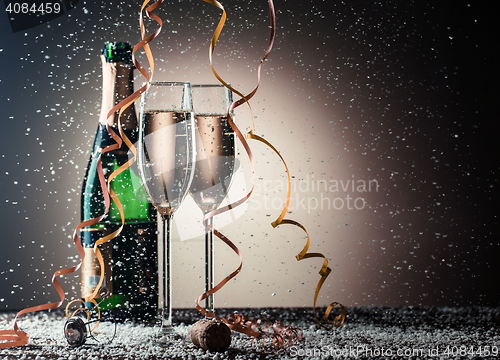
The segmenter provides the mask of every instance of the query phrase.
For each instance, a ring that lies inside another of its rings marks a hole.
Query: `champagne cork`
[[[231,331],[226,324],[215,319],[202,319],[191,326],[190,333],[191,339],[194,344],[206,350],[219,352],[223,352],[229,348],[231,341]]]

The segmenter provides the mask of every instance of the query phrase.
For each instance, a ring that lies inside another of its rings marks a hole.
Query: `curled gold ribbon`
[[[148,44],[161,32],[162,22],[157,15],[152,13],[164,0],[159,0],[146,8],[146,15],[158,23],[160,28],[147,37],[144,25],[142,12],[151,0],[145,0],[141,8],[140,19],[140,27],[142,40],[133,48],[133,58],[134,66],[147,78],[147,84],[142,87],[117,105],[107,114],[109,119],[119,108],[118,126],[121,138],[106,124],[106,129],[116,143],[109,146],[102,150],[97,161],[97,170],[100,186],[102,190],[105,204],[105,211],[101,216],[84,221],[77,225],[73,233],[73,240],[81,258],[80,263],[75,266],[58,270],[54,274],[52,278],[53,285],[60,297],[60,301],[28,308],[22,310],[17,313],[13,322],[13,330],[0,330],[0,337],[0,348],[7,348],[26,345],[29,339],[29,334],[19,329],[16,319],[21,315],[42,310],[55,309],[61,306],[65,298],[65,294],[56,277],[76,272],[81,268],[85,255],[78,233],[81,229],[101,222],[109,211],[111,200],[116,204],[121,216],[121,227],[113,233],[97,241],[94,250],[100,264],[100,268],[104,270],[104,262],[98,246],[103,243],[117,236],[121,231],[124,225],[124,217],[123,208],[111,185],[114,178],[131,166],[135,160],[136,154],[135,148],[122,130],[120,118],[124,110],[140,97],[147,89],[154,72],[154,63],[152,54]],[[123,140],[134,154],[133,158],[116,170],[109,176],[107,185],[102,166],[102,154],[120,148]],[[151,70],[151,77],[135,58],[134,53],[142,47],[144,47]],[[100,281],[92,295],[86,297],[84,301],[89,301],[97,306],[95,298],[103,282],[104,273],[101,272]],[[69,303],[66,308],[66,317],[70,317],[68,311],[70,305],[76,301],[85,302],[78,298]],[[90,316],[89,312],[85,311],[88,319]],[[98,318],[100,318],[100,311],[98,307]],[[77,309],[72,315],[82,310]],[[94,327],[98,325],[98,321]]]
[[[258,80],[257,85],[249,94],[245,96],[226,83],[218,74],[213,65],[213,54],[215,46],[223,28],[226,18],[226,13],[223,6],[216,0],[202,0],[220,8],[223,13],[212,38],[209,53],[209,58],[212,71],[217,79],[225,86],[236,94],[240,96],[240,99],[232,104],[228,110],[228,121],[243,145],[249,157],[252,168],[252,187],[248,194],[240,200],[205,215],[204,220],[213,216],[229,210],[239,205],[244,202],[249,198],[253,191],[255,183],[255,168],[254,159],[249,146],[236,125],[233,121],[230,113],[233,109],[245,103],[249,106],[250,112],[252,114],[252,110],[249,101],[255,94],[260,84],[260,76],[262,66],[265,60],[271,52],[274,41],[276,29],[276,22],[273,0],[268,0],[271,24],[270,25],[271,30],[268,45],[264,55],[259,64],[257,71]],[[280,215],[271,225],[275,227],[282,224],[287,224],[294,225],[302,229],[307,234],[307,242],[303,249],[296,257],[298,261],[305,259],[318,257],[323,259],[323,264],[319,272],[321,277],[316,288],[313,304],[314,316],[316,321],[321,327],[329,329],[334,327],[339,327],[345,322],[345,308],[342,304],[335,302],[331,303],[327,308],[324,315],[325,322],[332,326],[325,326],[318,319],[316,315],[316,305],[318,296],[323,285],[331,270],[328,266],[328,261],[324,255],[320,253],[308,253],[310,242],[309,234],[303,225],[293,220],[284,219],[290,203],[291,187],[291,183],[289,170],[283,158],[276,148],[266,140],[254,133],[255,127],[253,123],[253,116],[251,115],[252,119],[252,129],[245,136],[245,138],[256,140],[261,142],[268,146],[278,155],[285,167],[288,179],[288,189],[286,201],[283,209]],[[329,318],[332,309],[338,305],[341,309],[341,314],[337,316],[330,323]],[[286,340],[281,340],[273,339],[273,345],[278,347],[286,345]],[[198,302],[214,293],[210,291],[199,297],[197,301]],[[241,255],[238,250],[237,252],[241,260]]]
[[[291,193],[291,182],[289,170],[283,157],[274,146],[264,139],[251,131],[246,134],[247,138],[253,139],[263,143],[269,147],[278,155],[284,166],[287,174],[288,188],[286,201],[283,209],[278,218],[270,224],[275,228],[280,225],[288,224],[296,226],[302,229],[305,233],[307,237],[306,244],[299,254],[295,255],[298,261],[309,258],[323,258],[323,264],[319,272],[321,277],[317,285],[314,296],[313,307],[314,316],[317,323],[324,328],[340,327],[345,320],[345,308],[342,304],[335,302],[331,303],[327,308],[324,315],[324,319],[327,324],[332,325],[331,327],[323,325],[318,319],[316,315],[316,304],[319,293],[326,279],[332,271],[328,266],[328,261],[322,253],[308,253],[310,245],[310,237],[305,227],[296,221],[289,219],[284,219],[289,206]],[[337,306],[341,307],[341,314],[336,317],[330,322],[329,317],[332,309]]]
[[[112,185],[115,178],[130,167],[135,162],[137,153],[136,149],[124,132],[121,125],[121,116],[125,110],[139,98],[148,88],[154,73],[154,61],[149,44],[160,32],[163,24],[161,18],[151,12],[155,9],[160,6],[163,0],[158,0],[146,8],[150,0],[145,0],[141,8],[140,19],[140,28],[142,40],[133,47],[133,61],[134,65],[146,79],[147,83],[139,89],[113,107],[107,114],[107,119],[114,115],[116,111],[119,111],[118,118],[118,128],[120,136],[116,135],[111,128],[107,124],[107,129],[117,144],[112,145],[120,148],[123,141],[131,151],[133,155],[128,161],[110,174],[108,178],[108,191],[120,214],[121,225],[117,230],[97,240],[94,247],[94,251],[99,262],[101,269],[104,269],[104,262],[99,249],[99,245],[106,243],[119,235],[123,229],[125,222],[123,207],[118,197],[114,191]],[[142,13],[144,9],[148,17],[156,21],[160,27],[147,37]],[[144,47],[151,70],[151,77],[149,74],[137,60],[135,56],[136,51]],[[100,279],[92,294],[85,297],[85,301],[92,301],[97,295],[100,289],[104,279],[104,272],[101,271]],[[110,210],[106,207],[106,213]]]
[[[240,258],[240,266],[213,288],[198,297],[196,301],[196,307],[203,315],[213,317],[226,323],[230,329],[253,337],[252,342],[260,336],[262,339],[262,345],[265,351],[277,351],[303,337],[300,329],[287,326],[280,322],[273,324],[271,333],[269,319],[261,317],[257,321],[247,318],[240,314],[229,315],[224,319],[219,317],[212,313],[208,313],[198,303],[207,298],[222,288],[229,280],[233,278],[241,271],[242,265],[242,256],[238,248],[225,236],[215,229],[213,229],[215,235],[230,247]],[[202,0],[217,7],[222,10],[222,15],[212,38],[209,51],[209,58],[212,71],[215,76],[222,84],[233,92],[240,96],[240,99],[232,103],[227,112],[228,122],[245,149],[250,160],[252,169],[252,187],[248,194],[239,200],[228,205],[210,212],[204,216],[204,221],[218,214],[225,212],[242,204],[250,197],[254,189],[256,178],[255,163],[253,155],[245,136],[241,132],[234,122],[230,113],[234,109],[239,106],[246,103],[252,114],[252,109],[249,101],[255,94],[260,84],[260,75],[262,66],[265,60],[271,52],[274,41],[276,31],[274,6],[272,0],[269,0],[269,5],[271,24],[271,31],[268,45],[264,57],[262,58],[258,67],[258,82],[256,87],[246,96],[226,83],[218,74],[213,65],[213,54],[215,46],[224,26],[226,19],[226,13],[224,7],[216,0]],[[263,329],[261,325],[263,321],[266,321],[266,325]],[[251,116],[253,123],[253,116]]]
[[[29,334],[20,330],[17,324],[17,318],[21,315],[38,311],[51,309],[55,309],[61,306],[65,298],[65,294],[57,279],[57,277],[75,272],[79,270],[82,264],[85,254],[78,235],[79,230],[85,227],[97,224],[105,217],[102,214],[101,216],[87,220],[77,225],[76,229],[73,233],[73,240],[82,260],[75,266],[58,270],[53,274],[52,283],[59,295],[61,301],[52,303],[26,308],[18,312],[15,317],[13,323],[13,330],[4,330],[0,331],[0,340],[5,342],[0,343],[0,348],[7,348],[26,345],[29,339]],[[106,188],[106,181],[102,170],[102,166],[98,167],[98,176],[100,185],[102,188]],[[110,197],[104,192],[105,207],[109,208],[110,202]],[[101,164],[101,155],[98,159],[98,164]]]

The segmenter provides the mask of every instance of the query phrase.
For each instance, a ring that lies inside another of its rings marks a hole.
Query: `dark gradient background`
[[[500,305],[498,280],[500,248],[498,242],[498,70],[493,57],[498,37],[490,1],[275,1],[278,28],[274,50],[264,66],[262,84],[252,102],[257,132],[275,145],[287,161],[296,185],[289,216],[305,225],[311,236],[311,251],[325,253],[333,270],[320,295],[319,306],[335,301],[348,305]],[[78,263],[70,235],[79,221],[80,188],[98,117],[100,102],[100,65],[98,55],[105,40],[139,42],[138,15],[141,3],[131,1],[94,3],[80,0],[72,3],[65,14],[40,25],[13,32],[7,12],[0,15],[0,105],[3,114],[0,148],[0,244],[0,309],[18,309],[59,300],[50,282],[54,271]],[[306,240],[300,229],[288,226],[273,229],[270,224],[281,211],[267,206],[284,200],[285,192],[278,189],[285,179],[280,160],[260,143],[251,142],[257,165],[258,186],[246,214],[222,229],[241,249],[244,257],[243,272],[217,295],[218,306],[312,306],[321,260],[295,261]],[[202,83],[216,82],[208,64],[208,46],[221,10],[201,1],[166,1],[157,12],[164,21],[163,31],[152,46],[156,63],[155,80],[185,80]],[[256,68],[268,42],[269,27],[266,1],[225,1],[228,20],[215,52],[214,64],[221,76],[245,94],[256,85]],[[175,307],[192,307],[203,286],[202,239],[175,243],[174,303]],[[377,181],[379,188],[370,192],[321,190],[312,187],[313,181]],[[324,198],[363,197],[366,205],[361,209],[334,209],[325,200],[315,209],[302,207]],[[238,266],[237,256],[221,245],[217,249],[217,278],[222,278]],[[69,300],[79,296],[79,273],[61,280]],[[237,123],[243,131],[252,127],[247,108],[237,109]],[[249,178],[249,166],[243,152],[239,155]],[[153,22],[147,21],[148,34],[156,28]]]

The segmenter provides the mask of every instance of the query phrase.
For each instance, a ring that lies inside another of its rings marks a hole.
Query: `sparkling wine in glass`
[[[188,192],[194,175],[195,150],[194,121],[192,109],[191,87],[189,83],[165,82],[150,83],[149,89],[142,95],[137,160],[142,182],[150,201],[158,211],[158,256],[159,312],[160,332],[157,343],[168,343],[174,334],[172,325],[171,250],[171,223],[173,215],[180,205]]]
[[[235,169],[235,134],[228,122],[227,115],[228,108],[232,102],[232,92],[222,85],[192,85],[193,103],[193,110],[195,119],[196,153],[196,164],[194,176],[190,189],[191,196],[204,214],[205,236],[205,293],[214,287],[214,254],[213,231],[213,216],[206,216],[219,207],[229,190]],[[210,295],[205,301],[206,317],[214,317],[214,296]]]

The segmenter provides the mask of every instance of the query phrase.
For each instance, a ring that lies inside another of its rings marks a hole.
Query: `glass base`
[[[163,326],[155,335],[155,337],[153,341],[153,344],[160,346],[168,346],[178,341],[178,340],[182,340],[182,338],[175,330],[173,326]]]

